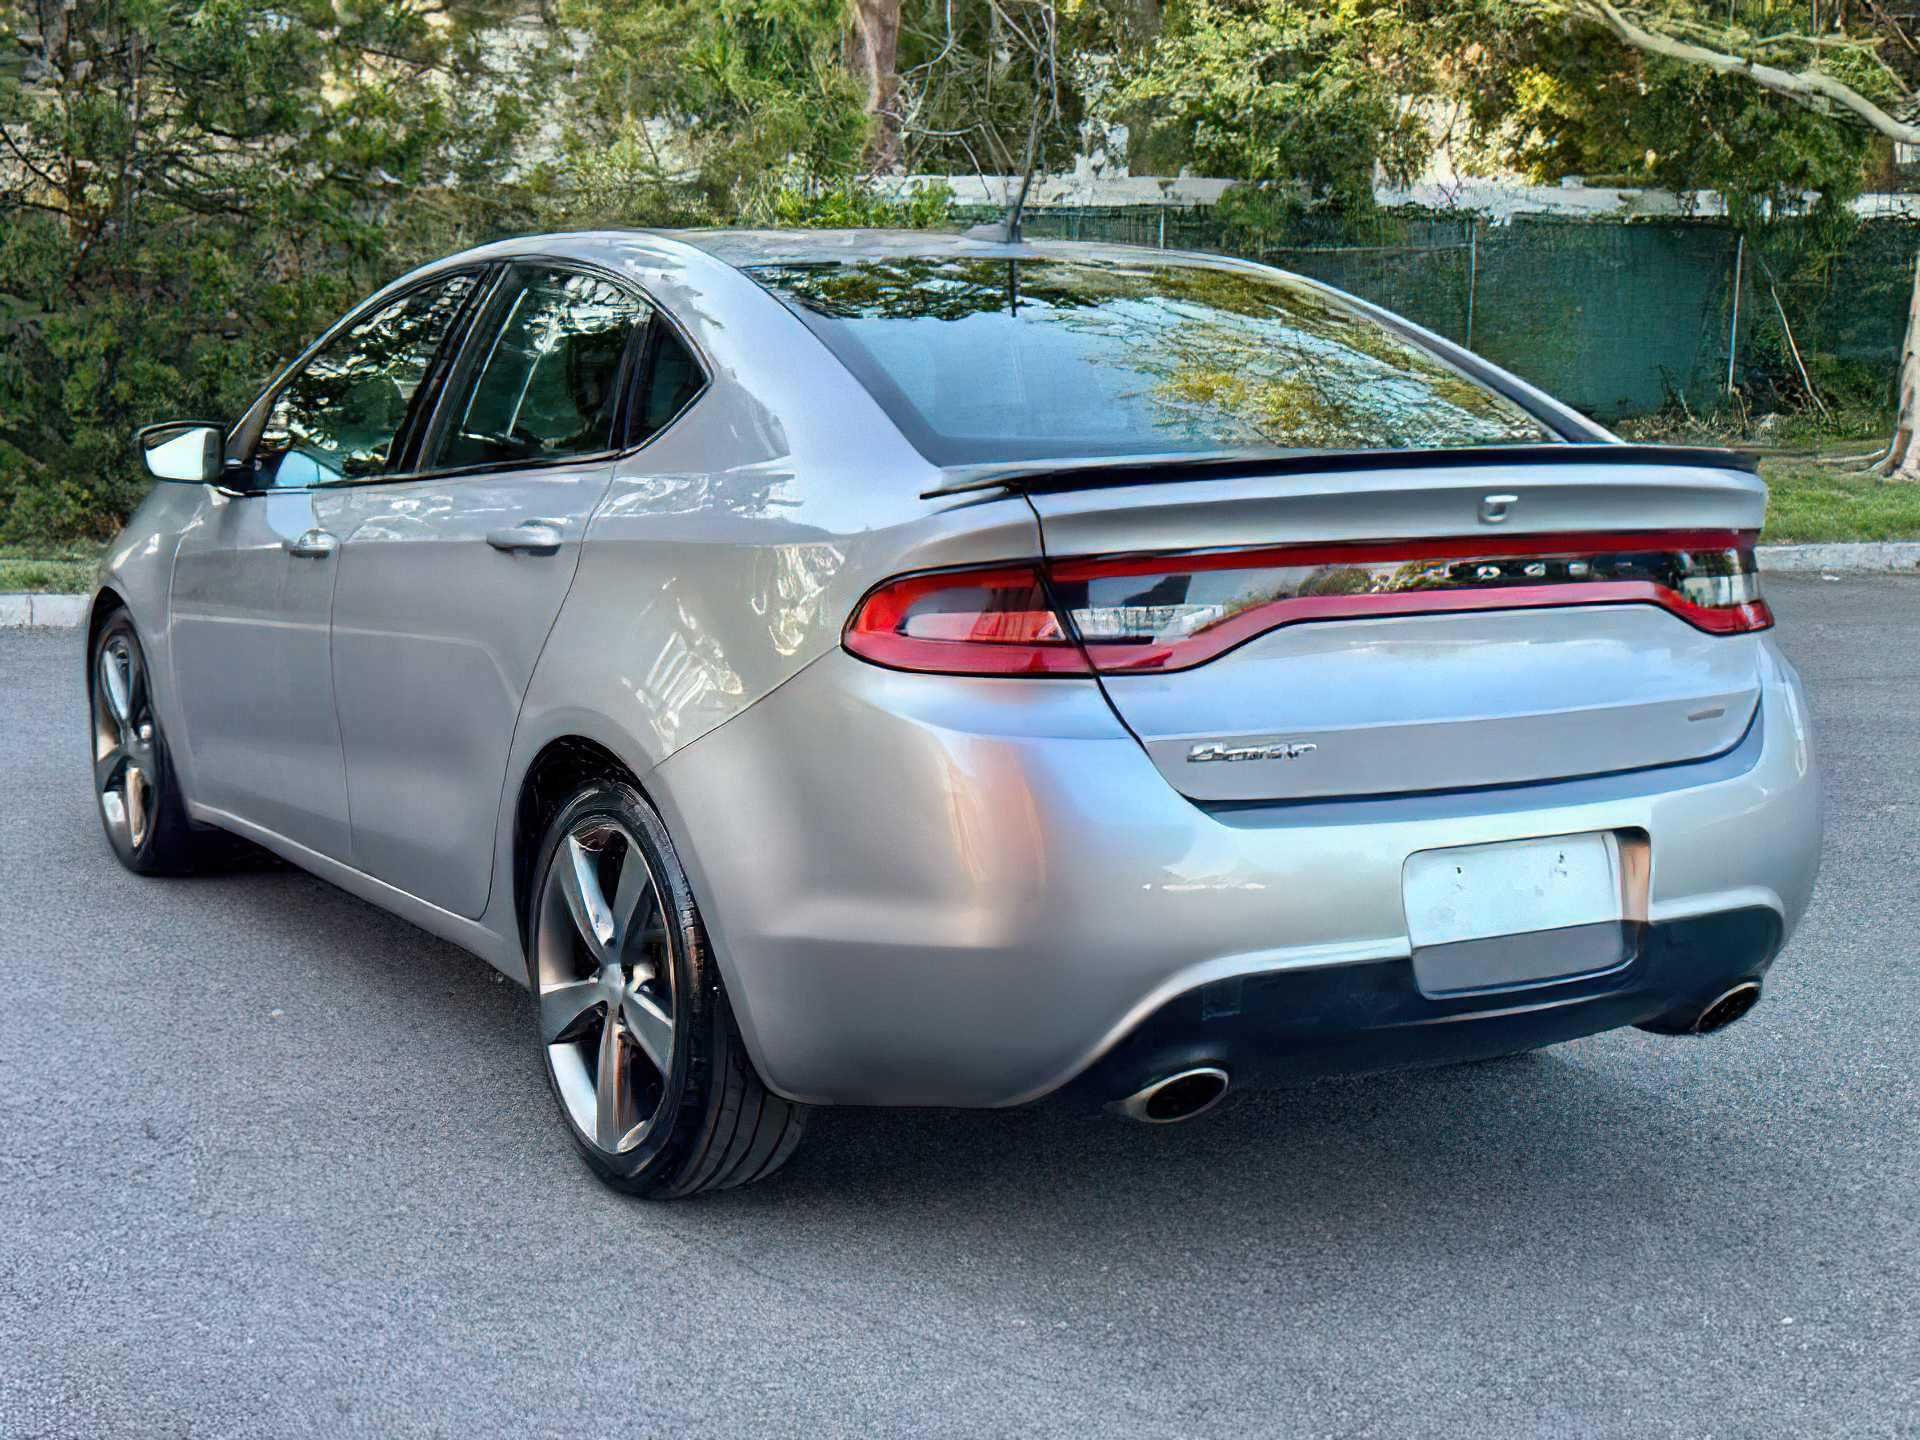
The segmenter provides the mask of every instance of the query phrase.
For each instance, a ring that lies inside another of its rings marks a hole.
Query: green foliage
[[[8,161],[0,170],[0,539],[107,534],[145,487],[129,445],[136,426],[180,413],[235,418],[267,374],[366,288],[462,233],[496,230],[516,212],[507,167],[530,110],[515,86],[541,74],[541,55],[499,50],[495,0],[464,4],[441,24],[407,0],[366,0],[338,9],[328,0],[0,0],[0,44],[20,62],[0,74],[0,131]]]
[[[560,18],[581,35],[583,60],[577,112],[555,175],[549,218],[565,223],[721,223],[741,217],[766,219],[781,192],[844,180],[856,174],[870,128],[862,92],[841,62],[847,19],[845,0],[564,0]]]
[[[1396,77],[1415,42],[1398,8],[1365,0],[1312,4],[1296,0],[1192,0],[1169,13],[1165,32],[1130,75],[1117,100],[1153,117],[1150,129],[1173,134],[1202,172],[1296,187],[1304,206],[1359,213],[1371,209],[1376,166],[1402,182],[1418,171],[1431,149],[1431,132],[1402,103]]]
[[[846,181],[809,190],[790,188],[773,195],[769,208],[772,223],[785,228],[882,228],[929,229],[948,223],[953,199],[951,188],[944,184],[921,185],[896,196],[883,194],[866,184]]]
[[[590,224],[941,225],[952,217],[944,191],[867,185],[861,166],[876,126],[848,62],[849,0],[487,0],[0,0],[0,540],[108,534],[144,488],[128,439],[140,423],[185,414],[232,419],[269,375],[354,299],[419,260],[512,232]],[[1905,311],[1899,266],[1863,254],[1844,206],[1876,149],[1859,127],[1767,94],[1743,79],[1637,55],[1549,0],[901,0],[897,119],[910,172],[1018,172],[1036,115],[1041,170],[1062,168],[1107,125],[1126,124],[1134,171],[1192,170],[1248,179],[1212,216],[1220,245],[1257,252],[1275,244],[1392,244],[1371,196],[1376,172],[1404,181],[1428,158],[1441,114],[1465,116],[1465,151],[1490,166],[1724,191],[1771,275],[1750,274],[1741,379],[1751,398],[1816,414],[1771,303],[1775,284],[1827,407],[1884,406],[1884,317]],[[1670,30],[1825,68],[1880,101],[1913,87],[1920,56],[1880,37],[1883,8],[1820,7],[1848,32],[1795,38],[1806,14],[1759,0],[1661,0]],[[1809,188],[1826,198],[1790,228],[1757,223]]]
[[[1623,50],[1603,33],[1550,29],[1538,34],[1502,84],[1481,103],[1499,108],[1516,139],[1511,158],[1526,174],[1545,183],[1575,174],[1608,182],[1680,190],[1712,190],[1726,195],[1736,219],[1796,203],[1802,191],[1815,191],[1842,203],[1860,192],[1874,142],[1865,128],[1846,126],[1758,88],[1744,79]]]

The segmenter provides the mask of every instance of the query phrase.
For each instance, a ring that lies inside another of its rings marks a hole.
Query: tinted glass
[[[704,384],[704,374],[688,349],[670,327],[662,323],[657,325],[641,406],[641,434],[649,437],[674,418]]]
[[[440,444],[435,466],[510,465],[611,450],[622,362],[633,328],[650,314],[647,304],[600,277],[558,270],[527,272],[465,390],[449,412],[453,417]]]
[[[988,259],[905,258],[873,261],[758,267],[753,273],[790,303],[866,385],[927,456],[940,464],[1126,454],[1401,449],[1538,442],[1560,438],[1538,419],[1411,339],[1307,284],[1284,277],[1191,265]]]
[[[393,447],[416,390],[428,371],[452,321],[476,283],[472,276],[462,275],[408,292],[333,339],[284,387],[276,399],[256,451],[260,484],[294,488],[348,481],[380,474],[398,459]]]

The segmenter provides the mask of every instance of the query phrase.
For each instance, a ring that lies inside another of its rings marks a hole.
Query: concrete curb
[[[1920,541],[1758,546],[1757,559],[1762,572],[1809,573],[1887,573],[1920,575]],[[0,627],[76,627],[85,621],[87,596],[77,594],[0,594]]]
[[[88,596],[79,594],[0,593],[0,627],[44,627],[73,628],[85,623]]]
[[[1757,559],[1762,572],[1851,572],[1920,574],[1920,542],[1903,541],[1765,546],[1757,547]]]

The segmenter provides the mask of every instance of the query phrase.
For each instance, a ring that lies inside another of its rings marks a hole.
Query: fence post
[[[1163,206],[1159,211],[1158,222],[1158,248],[1165,250],[1166,246],[1165,210]]]
[[[1470,221],[1470,264],[1465,337],[1465,348],[1471,352],[1473,346],[1473,336],[1477,282],[1477,241],[1478,221],[1477,217]]]
[[[1744,229],[1738,233],[1735,268],[1733,280],[1733,292],[1726,385],[1726,392],[1730,397],[1734,392],[1734,383],[1737,348],[1740,304],[1744,251]]]

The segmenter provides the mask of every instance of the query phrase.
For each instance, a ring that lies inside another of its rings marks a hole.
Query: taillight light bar
[[[1091,673],[1084,653],[1068,633],[1034,565],[936,572],[901,577],[877,587],[863,600],[846,628],[844,642],[852,654],[897,669],[971,675],[1085,675]]]
[[[1293,623],[1466,611],[1628,603],[1653,604],[1712,634],[1765,630],[1774,622],[1760,593],[1751,532],[1682,531],[1320,544],[1173,554],[1126,555],[909,575],[881,585],[865,598],[848,624],[844,642],[855,655],[893,668],[970,675],[1077,675],[1176,671],[1202,664],[1262,634]]]

